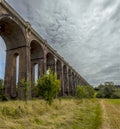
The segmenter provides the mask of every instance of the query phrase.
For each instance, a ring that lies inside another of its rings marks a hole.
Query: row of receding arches
[[[61,80],[61,95],[74,95],[75,93],[75,86],[78,84],[79,78],[76,78],[78,77],[73,74],[75,73],[71,71],[70,68],[69,68],[56,57],[55,56],[55,55],[50,52],[45,53],[42,46],[37,42],[36,41],[32,41],[30,47],[31,45],[31,58],[32,74],[32,85],[34,85],[35,81],[39,78],[44,74],[44,72],[50,68],[51,70],[57,74],[57,78]],[[76,85],[75,83],[76,81]]]
[[[25,36],[27,35],[26,28],[24,27],[20,24],[15,21],[11,16],[1,15],[0,18],[0,34],[3,39],[4,39],[6,46],[6,57],[5,78],[5,83],[4,81],[5,87],[5,95],[13,98],[17,97],[21,99],[24,98],[23,91],[23,89],[19,83],[21,79],[30,80],[31,84],[31,86],[34,86],[35,81],[43,75],[47,70],[49,68],[57,74],[57,78],[61,80],[61,91],[60,95],[74,95],[76,86],[81,83],[82,80],[79,79],[81,79],[78,74],[77,74],[63,61],[55,55],[53,51],[52,51],[42,43],[32,39],[32,40],[29,41],[30,37]],[[18,88],[16,88],[16,82],[18,82]],[[30,97],[32,94],[31,87],[30,92]]]

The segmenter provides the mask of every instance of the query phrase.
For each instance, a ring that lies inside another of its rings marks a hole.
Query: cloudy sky
[[[70,63],[70,65],[74,67],[89,83],[93,85],[97,85],[106,81],[113,81],[117,84],[120,84],[120,0],[61,0],[20,0],[6,0],[25,20],[29,21],[34,29],[45,39],[46,39],[51,46],[58,51],[59,54],[64,57],[66,61]],[[5,45],[3,41],[0,41],[0,72],[2,77],[4,73],[3,68],[4,63],[3,58],[5,55]]]

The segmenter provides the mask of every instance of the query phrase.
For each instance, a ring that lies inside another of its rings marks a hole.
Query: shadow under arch
[[[62,96],[63,94],[63,89],[62,78],[63,80],[62,75],[62,62],[58,59],[57,58],[56,67],[57,79],[61,80],[60,81],[60,86],[61,92],[60,90],[59,96]]]
[[[31,88],[32,92],[31,90],[32,96],[33,98],[34,96],[33,90],[36,82],[36,79],[37,81],[39,77],[40,78],[44,73],[44,51],[43,47],[40,43],[35,40],[32,40],[30,44],[30,50],[31,64],[31,82],[32,90]]]
[[[48,52],[46,56],[46,67],[47,71],[49,68],[55,73],[56,72],[55,67],[55,60],[54,55],[49,52]]]
[[[65,64],[63,67],[63,80],[64,90],[64,94],[67,95],[68,95],[68,79],[67,66]]]
[[[59,59],[58,61],[57,59],[56,68],[57,78],[60,79],[62,78],[62,64]]]
[[[6,46],[6,56],[5,73],[4,83],[5,87],[5,96],[11,98],[11,96],[16,96],[17,93],[16,92],[14,89],[16,88],[16,66],[17,64],[15,62],[16,58],[19,54],[20,59],[19,62],[20,67],[19,70],[19,77],[18,81],[19,81],[23,78],[26,78],[26,66],[25,68],[26,60],[26,40],[22,27],[16,22],[12,16],[4,14],[5,15],[0,15],[0,35],[4,41]],[[18,91],[18,98],[23,98],[23,95],[22,90],[19,86]],[[17,52],[17,56],[16,55]]]

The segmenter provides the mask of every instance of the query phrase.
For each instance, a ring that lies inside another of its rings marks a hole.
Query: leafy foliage
[[[29,94],[29,88],[30,82],[29,81],[25,81],[25,79],[22,79],[20,82],[21,86],[23,87],[24,97],[25,101],[27,102]]]
[[[115,84],[106,84],[104,85],[99,85],[98,87],[98,91],[96,97],[101,98],[120,98],[120,88],[117,88],[113,85]]]
[[[43,76],[43,78],[42,76],[39,80],[38,78],[38,82],[37,85],[39,93],[38,91],[38,93],[42,98],[46,100],[49,105],[51,105],[52,102],[55,96],[59,93],[60,89],[60,80],[58,80],[56,74],[54,74],[49,68],[48,70]]]
[[[94,88],[91,86],[79,86],[81,85],[77,86],[76,97],[81,99],[84,98],[93,98],[94,96],[94,92],[95,94]]]

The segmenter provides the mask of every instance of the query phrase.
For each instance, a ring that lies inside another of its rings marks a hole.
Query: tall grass
[[[11,129],[97,129],[99,126],[101,122],[101,112],[99,102],[93,99],[91,100],[86,99],[86,100],[65,99],[63,99],[57,100],[57,98],[54,103],[50,106],[46,105],[46,102],[42,100],[34,100],[28,101],[27,105],[25,102],[21,101],[20,101],[0,102],[0,128]]]
[[[120,99],[106,99],[106,102],[113,104],[120,105]]]

